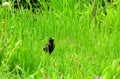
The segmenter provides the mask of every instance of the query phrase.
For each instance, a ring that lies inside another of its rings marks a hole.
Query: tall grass
[[[110,79],[112,78],[119,79],[120,75],[120,66],[118,63],[120,62],[119,57],[120,59],[120,39],[119,35],[120,35],[119,29],[120,22],[119,24],[120,17],[119,19],[120,11],[119,4],[115,7],[110,7],[113,5],[108,5],[107,8],[107,13],[109,13],[105,16],[103,12],[98,7],[97,14],[97,23],[95,26],[94,22],[92,12],[93,14],[93,5],[83,4],[85,5],[80,5],[76,1],[72,0],[69,1],[65,0],[60,1],[54,0],[50,1],[51,10],[49,11],[46,10],[42,12],[44,13],[33,13],[27,10],[19,10],[13,11],[13,7],[10,11],[6,12],[5,11],[5,7],[4,9],[1,5],[0,10],[0,78],[3,79],[23,79],[49,79],[47,78],[56,79],[93,79],[95,75],[96,76],[101,76],[105,78],[106,79]],[[49,37],[54,37],[55,39],[55,48],[51,56],[49,53],[44,53],[43,48],[44,44],[48,42]],[[3,30],[5,26],[7,26],[6,27],[5,31],[6,33],[3,37]]]

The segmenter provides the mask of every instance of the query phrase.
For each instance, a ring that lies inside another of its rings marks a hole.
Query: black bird
[[[54,40],[55,39],[51,37],[49,40],[49,43],[44,46],[43,50],[46,52],[48,52],[48,50],[50,54],[51,54],[55,47]]]

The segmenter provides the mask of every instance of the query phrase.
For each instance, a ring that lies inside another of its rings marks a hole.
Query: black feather
[[[53,51],[55,47],[54,40],[55,39],[51,37],[49,40],[49,43],[45,45],[43,49],[45,52],[49,52],[51,54]]]

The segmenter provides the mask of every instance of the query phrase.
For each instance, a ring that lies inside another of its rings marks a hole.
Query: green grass
[[[16,10],[14,14],[14,11],[12,7],[10,10],[7,10],[1,6],[0,9],[0,79],[49,79],[47,78],[56,79],[70,79],[93,79],[95,75],[96,76],[101,76],[105,78],[103,79],[120,79],[120,43],[120,26],[119,28],[120,22],[120,16],[119,18],[120,12],[120,7],[118,4],[115,9],[115,7],[111,7],[111,5],[108,5],[107,10],[107,15],[105,16],[101,9],[98,9],[97,14],[97,24],[94,24],[92,12],[93,10],[93,5],[85,6],[87,5],[78,5],[74,0],[70,0],[68,3],[67,0],[61,1],[52,0],[50,4],[53,9],[53,11],[43,11],[43,13],[33,13],[27,10]],[[43,47],[48,41],[49,37],[54,37],[55,39],[55,48],[51,56],[43,51]],[[4,35],[3,29],[6,33]]]

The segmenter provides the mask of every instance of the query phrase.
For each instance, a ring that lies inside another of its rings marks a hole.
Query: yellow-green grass
[[[92,79],[96,76],[104,77],[102,78],[107,79],[114,79],[112,78],[119,79],[120,77],[120,66],[118,63],[120,62],[119,58],[120,58],[120,22],[120,6],[113,7],[110,5],[108,5],[107,10],[107,15],[104,15],[104,12],[98,8],[97,13],[97,21],[96,25],[94,22],[93,9],[93,5],[79,5],[73,0],[67,2],[67,0],[57,1],[53,0],[50,4],[52,9],[49,11],[45,10],[41,13],[33,13],[27,10],[14,10],[11,6],[11,9],[6,9],[1,6],[0,9],[0,79],[45,79],[49,78],[54,79],[62,79],[64,76],[64,79]],[[48,42],[49,37],[55,37],[55,48],[52,54],[47,53],[43,51],[44,44]]]

